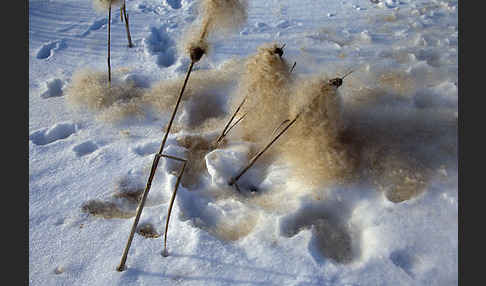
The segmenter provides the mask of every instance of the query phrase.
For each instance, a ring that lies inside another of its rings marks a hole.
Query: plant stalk
[[[166,155],[162,155],[162,156],[175,160],[182,162],[183,162],[183,164],[182,168],[179,173],[177,179],[172,196],[170,201],[166,223],[164,237],[164,248],[162,254],[162,256],[166,257],[169,255],[167,249],[167,237],[169,222],[173,205],[178,189],[183,174],[187,163],[187,160],[186,160],[172,156]]]
[[[235,185],[236,183],[243,174],[251,168],[260,156],[262,156],[265,151],[286,131],[298,118],[300,114],[299,114],[273,139],[264,147],[264,149],[260,151],[257,155],[253,157],[247,166],[235,177],[230,180],[229,183],[230,186]]]
[[[111,35],[110,37],[111,25],[111,1],[109,5],[108,26],[108,53],[107,57],[108,71],[108,86],[111,87],[111,72],[110,55],[110,45],[111,45],[110,41]]]
[[[129,249],[131,245],[132,240],[144,206],[146,199],[150,189],[152,181],[165,145],[176,114],[184,91],[194,64],[194,61],[192,61],[188,69],[185,79],[175,106],[170,119],[158,153],[154,157],[150,173],[145,190],[144,191],[138,207],[137,208],[136,216],[130,232],[130,234],[121,259],[119,266],[117,267],[117,271],[124,271]]]
[[[126,6],[125,1],[124,1],[122,9],[123,10],[123,14],[125,21],[126,33],[127,31],[128,46],[129,48],[133,47],[133,42],[132,44],[131,36],[129,28],[129,16],[126,11]]]

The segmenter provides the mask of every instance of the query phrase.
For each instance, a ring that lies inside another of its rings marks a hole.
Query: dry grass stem
[[[254,165],[258,158],[260,158],[271,146],[280,136],[285,133],[290,126],[294,124],[297,119],[298,119],[299,115],[297,115],[284,129],[267,144],[262,150],[251,159],[249,163],[238,175],[233,178],[230,179],[229,184],[230,186],[235,185],[235,186],[239,192],[240,190],[237,184],[236,184],[240,177]]]

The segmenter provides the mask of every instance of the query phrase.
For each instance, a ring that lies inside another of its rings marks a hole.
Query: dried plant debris
[[[146,238],[156,238],[160,237],[160,234],[157,233],[153,225],[149,223],[147,223],[139,225],[136,232],[140,235]]]
[[[135,216],[135,211],[127,211],[120,208],[120,206],[113,202],[97,200],[89,200],[82,205],[82,211],[91,215],[104,218],[106,219],[119,218],[127,219]]]
[[[110,88],[107,84],[108,78],[106,73],[88,69],[83,69],[76,72],[73,76],[71,84],[66,89],[66,103],[71,106],[80,110],[86,109],[99,112],[98,119],[108,122],[117,122],[128,117],[140,117],[144,115],[142,97],[145,91],[143,88],[137,87],[135,83],[131,80],[123,81],[115,76],[112,80]]]
[[[106,219],[119,218],[127,219],[135,216],[135,212],[143,192],[143,187],[126,178],[123,178],[117,182],[116,189],[111,198],[107,200],[99,200],[93,199],[86,202],[81,206],[81,210],[84,212],[97,217],[101,217]]]

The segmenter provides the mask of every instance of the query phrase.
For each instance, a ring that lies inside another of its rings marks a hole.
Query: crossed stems
[[[166,229],[164,237],[164,250],[162,254],[163,256],[167,256],[166,242],[167,238],[167,232],[170,215],[173,204],[179,185],[182,176],[186,166],[187,160],[168,155],[162,154],[164,148],[180,103],[191,72],[195,62],[196,61],[192,60],[187,72],[182,88],[170,119],[158,153],[154,157],[150,173],[146,187],[143,193],[136,212],[136,216],[126,245],[119,265],[116,271],[124,271],[129,249],[144,206],[147,197],[151,186],[154,175],[161,157],[173,159],[184,163],[178,175],[174,191],[170,202],[166,224]]]

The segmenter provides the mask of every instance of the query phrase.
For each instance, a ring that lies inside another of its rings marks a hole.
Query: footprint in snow
[[[173,9],[180,9],[182,7],[181,2],[181,0],[165,0],[165,1],[167,4],[168,5]]]
[[[76,132],[76,125],[72,123],[68,122],[64,122],[62,123],[58,123],[54,125],[50,128],[44,128],[33,132],[29,135],[29,139],[36,145],[44,145],[52,143],[58,140],[64,139],[70,136]]]
[[[144,156],[157,153],[158,149],[159,151],[160,142],[153,141],[155,142],[150,142],[138,145],[131,149],[136,154],[140,156]]]
[[[353,229],[349,227],[345,217],[349,211],[345,205],[336,201],[332,200],[332,202],[315,203],[307,204],[295,213],[282,218],[280,221],[280,234],[285,237],[291,238],[303,230],[310,230],[312,234],[308,247],[309,251],[316,261],[321,261],[323,256],[337,263],[344,264],[352,262],[360,254],[359,243],[359,234]],[[340,211],[344,213],[342,218]]]
[[[54,55],[55,51],[61,50],[66,48],[67,46],[64,39],[61,39],[63,40],[54,41],[43,44],[38,50],[36,54],[36,58],[39,59],[48,59],[50,58]]]
[[[174,42],[168,34],[165,26],[159,27],[161,28],[151,27],[150,33],[148,37],[143,39],[143,41],[146,53],[152,56],[156,56],[156,62],[159,67],[169,67],[173,65],[176,61],[176,50]]]
[[[107,18],[103,18],[95,21],[91,24],[85,32],[80,35],[77,36],[81,37],[85,37],[91,33],[93,31],[99,30],[100,29],[105,25],[109,22],[108,21]]]
[[[94,141],[88,140],[73,147],[72,149],[76,156],[81,157],[91,153],[98,149],[98,145],[93,142]]]
[[[64,81],[60,79],[56,78],[50,80],[45,83],[45,91],[40,95],[41,97],[42,98],[59,97],[63,95],[62,89],[64,86]]]

